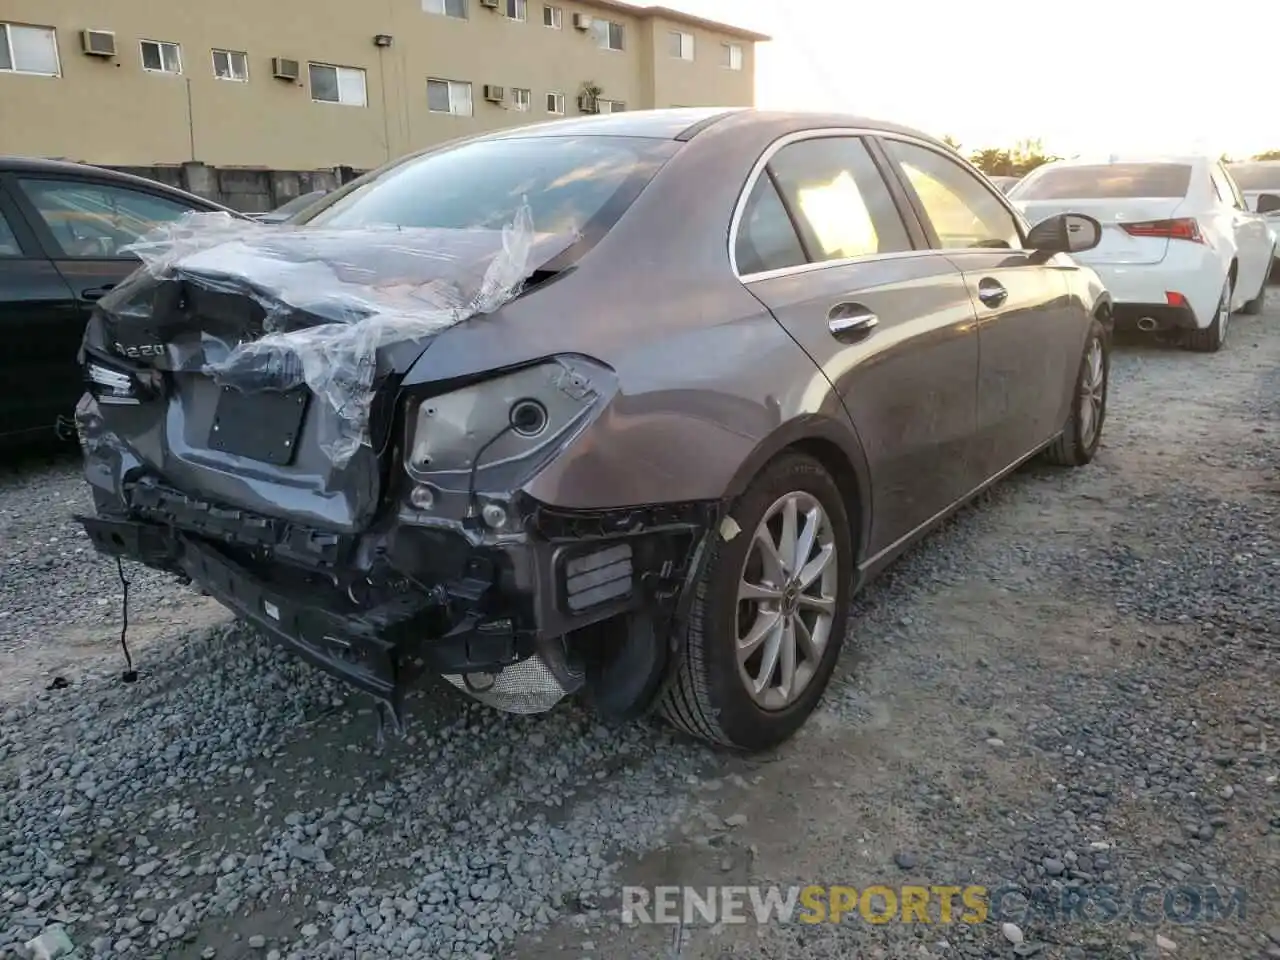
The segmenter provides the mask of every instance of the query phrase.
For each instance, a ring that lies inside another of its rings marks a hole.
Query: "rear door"
[[[890,187],[863,137],[827,131],[789,138],[776,145],[750,191],[735,238],[735,261],[741,278],[820,368],[841,396],[867,457],[871,487],[869,556],[881,553],[968,492],[980,479],[970,454],[975,430],[978,351],[973,309],[959,271],[947,258],[919,248],[924,239],[899,187]]]
[[[75,359],[82,327],[70,288],[40,246],[0,177],[0,434],[3,438],[54,436],[60,416],[70,417],[81,391],[81,381]],[[71,344],[70,364],[63,361],[67,343]]]
[[[36,229],[59,270],[72,289],[82,319],[86,319],[94,303],[139,266],[138,258],[120,251],[159,224],[173,221],[194,209],[188,201],[162,192],[101,180],[31,174],[11,178],[15,197]]]
[[[983,478],[997,475],[1042,445],[1061,429],[1084,343],[1085,330],[1079,304],[1071,302],[1064,271],[1078,269],[1068,256],[1049,258],[1023,248],[1020,223],[1003,198],[982,179],[944,151],[914,141],[886,135],[879,140],[911,198],[928,233],[930,244],[960,268],[977,314],[980,351],[976,450]]]
[[[1238,269],[1234,305],[1239,306],[1255,297],[1262,288],[1271,266],[1273,246],[1273,236],[1266,216],[1250,210],[1234,180],[1221,163],[1214,163],[1210,169],[1215,188],[1225,205],[1229,208],[1236,239]]]

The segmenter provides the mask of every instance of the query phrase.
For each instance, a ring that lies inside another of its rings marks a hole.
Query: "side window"
[[[1236,206],[1235,199],[1229,180],[1219,165],[1213,163],[1210,167],[1210,175],[1216,192],[1222,203],[1228,206]]]
[[[1248,209],[1243,197],[1240,192],[1238,186],[1227,170],[1220,165],[1215,165],[1214,169],[1225,185],[1224,200],[1237,209],[1242,210]]]
[[[0,212],[0,258],[10,258],[21,257],[23,254],[13,230],[2,212]]]
[[[1021,242],[1017,224],[1013,216],[988,187],[957,162],[934,150],[897,140],[885,139],[885,147],[915,191],[944,249],[985,247],[990,248],[1020,248]]]
[[[137,240],[159,224],[178,219],[190,209],[186,205],[133,189],[95,183],[45,179],[25,179],[18,182],[67,258],[106,258],[126,255],[118,252],[123,247]]]
[[[767,172],[761,173],[745,206],[738,230],[735,247],[735,256],[739,275],[745,275],[807,263],[807,259],[790,219]]]
[[[769,164],[786,204],[796,218],[806,246],[815,261],[850,258],[912,249],[911,241],[886,184],[863,142],[857,137],[824,137],[801,141],[782,148]]]

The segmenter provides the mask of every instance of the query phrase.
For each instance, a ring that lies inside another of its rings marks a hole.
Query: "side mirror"
[[[1077,253],[1095,248],[1101,242],[1102,228],[1100,222],[1089,216],[1076,213],[1065,213],[1049,217],[1033,226],[1027,235],[1027,244],[1031,249],[1048,253]]]
[[[1256,212],[1263,214],[1270,214],[1280,211],[1280,195],[1265,193],[1258,197]]]

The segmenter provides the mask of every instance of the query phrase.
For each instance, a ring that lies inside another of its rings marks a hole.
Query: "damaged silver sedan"
[[[404,692],[427,671],[501,709],[535,713],[580,690],[603,715],[630,718],[655,708],[685,731],[735,748],[762,749],[789,738],[815,708],[839,655],[854,590],[976,492],[1036,454],[1074,466],[1092,459],[1105,418],[1110,316],[1106,291],[1068,256],[1097,242],[1097,222],[1069,214],[1029,228],[990,185],[943,145],[911,130],[849,118],[723,110],[670,110],[560,121],[481,136],[405,158],[337,190],[293,224],[274,226],[197,213],[147,237],[133,248],[145,265],[98,304],[80,354],[89,388],[76,413],[96,515],[80,518],[98,550],[186,577],[264,633],[376,698],[399,723]]]

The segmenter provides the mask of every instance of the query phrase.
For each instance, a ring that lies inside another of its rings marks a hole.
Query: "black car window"
[[[735,243],[735,255],[738,271],[741,276],[807,263],[807,259],[791,221],[768,174],[764,172],[758,179],[744,208]]]
[[[33,178],[20,180],[19,184],[52,234],[63,255],[70,258],[107,258],[121,256],[120,248],[132,243],[161,223],[176,220],[191,209],[188,205],[134,189],[92,182]]]
[[[900,140],[885,139],[885,147],[915,192],[944,249],[981,248],[1020,248],[1021,240],[1016,220],[992,190],[961,164],[941,152]]]
[[[14,233],[6,218],[0,212],[0,257],[22,257],[22,251]]]
[[[912,244],[890,193],[864,143],[856,137],[822,137],[785,145],[769,163],[781,193],[800,225],[813,260],[844,259],[912,249]]]

